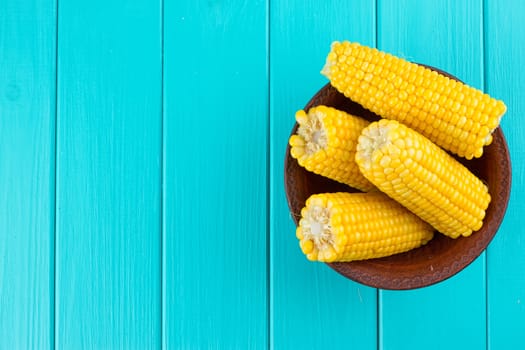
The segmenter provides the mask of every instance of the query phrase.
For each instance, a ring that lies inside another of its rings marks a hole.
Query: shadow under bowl
[[[484,148],[483,157],[471,160],[456,158],[487,184],[492,199],[487,210],[482,228],[470,236],[453,239],[437,233],[431,241],[422,247],[403,253],[387,257],[358,261],[327,263],[330,267],[347,278],[372,287],[384,289],[397,290],[413,289],[428,286],[444,280],[454,275],[472,263],[486,248],[496,233],[503,219],[510,195],[511,177],[511,166],[508,148],[501,128],[497,128],[493,134],[493,142]],[[356,192],[358,191],[348,186],[310,172],[300,166],[290,155],[290,145],[286,149],[284,173],[285,190],[290,211],[297,226],[300,219],[300,213],[308,197],[312,194],[330,192]],[[318,105],[327,105],[364,118],[370,121],[379,120],[378,116],[345,97],[328,83],[305,105],[305,110]],[[291,134],[296,132],[298,125],[294,124]],[[451,76],[438,70],[440,73]]]

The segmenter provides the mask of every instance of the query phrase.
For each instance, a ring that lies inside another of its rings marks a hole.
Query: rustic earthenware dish
[[[487,183],[492,200],[487,210],[483,227],[471,236],[454,239],[438,234],[426,245],[408,252],[388,257],[360,261],[328,263],[331,268],[350,279],[372,287],[396,290],[414,289],[434,284],[453,276],[474,261],[486,248],[496,233],[503,219],[509,198],[511,182],[511,166],[508,148],[502,130],[499,128],[494,131],[492,144],[484,148],[484,153],[481,158],[472,160],[458,159],[475,174]],[[300,218],[299,214],[309,196],[316,193],[343,191],[357,191],[345,185],[309,172],[300,166],[290,155],[290,146],[286,148],[284,175],[286,194],[290,211],[296,224]],[[305,110],[317,105],[326,105],[341,109],[352,114],[361,116],[371,121],[378,120],[378,116],[346,98],[327,83],[305,106]],[[297,128],[296,123],[290,133],[295,133]]]

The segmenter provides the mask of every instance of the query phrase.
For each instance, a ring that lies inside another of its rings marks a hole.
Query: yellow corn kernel
[[[359,260],[383,257],[407,251],[424,245],[433,237],[434,231],[432,227],[391,199],[381,192],[357,193],[341,193],[326,193],[313,195],[306,201],[306,205],[302,212],[302,217],[297,228],[297,235],[301,249],[308,259],[326,262]]]
[[[363,130],[358,142],[356,157],[356,161],[363,175],[382,191],[430,224],[438,231],[452,238],[470,235],[481,228],[486,211],[491,199],[487,186],[464,166],[435,144],[420,134],[397,121],[383,119],[371,124]],[[378,175],[392,172],[396,173],[392,180]],[[388,164],[396,161],[396,168]]]
[[[419,132],[446,150],[468,159],[482,156],[484,146],[489,144],[490,136],[500,123],[501,118],[507,110],[504,103],[491,97],[479,90],[453,80],[427,68],[384,53],[376,49],[345,41],[333,43],[322,72],[336,89],[352,100],[384,118],[398,120]],[[453,135],[456,129],[466,132],[465,141],[458,143]],[[453,127],[435,132],[441,123],[446,123]],[[375,69],[371,72],[366,67],[373,62]],[[367,74],[366,89],[362,81],[365,72]],[[378,97],[377,91],[383,91],[382,96]],[[430,116],[436,121],[430,122]],[[382,67],[381,71],[376,69]]]
[[[328,106],[317,106],[310,109],[307,113],[301,110],[296,113],[296,119],[298,126],[296,134],[292,135],[289,140],[291,156],[297,159],[299,164],[310,171],[348,185],[362,191],[369,191],[375,187],[363,177],[355,163],[355,155],[357,140],[361,132],[370,122]]]

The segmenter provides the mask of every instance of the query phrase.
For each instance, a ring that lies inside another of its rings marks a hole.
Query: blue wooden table
[[[0,349],[521,349],[525,347],[525,235],[522,222],[525,185],[523,171],[525,132],[522,122],[525,111],[525,1],[516,0],[399,0],[325,1],[303,0],[0,0]],[[378,290],[347,280],[323,264],[308,262],[300,251],[284,195],[283,174],[284,151],[295,114],[326,81],[320,72],[332,41],[345,39],[376,47],[408,59],[438,67],[506,102],[509,110],[502,122],[513,162],[513,186],[505,221],[487,250],[472,264],[453,278],[427,288],[401,292]]]

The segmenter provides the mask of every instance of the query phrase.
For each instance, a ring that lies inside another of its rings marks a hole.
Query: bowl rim
[[[430,268],[420,267],[415,275],[410,271],[397,271],[392,268],[396,265],[390,262],[391,257],[345,262],[325,263],[331,268],[340,274],[352,280],[371,287],[392,290],[405,290],[421,288],[441,282],[455,275],[472,263],[476,258],[480,256],[490,243],[499,229],[505,215],[510,196],[512,177],[511,161],[508,146],[502,130],[499,125],[493,133],[493,142],[487,147],[498,147],[495,151],[499,156],[500,165],[499,170],[503,169],[502,182],[491,192],[491,196],[497,195],[502,196],[498,202],[497,210],[491,220],[485,222],[481,230],[474,233],[469,237],[461,237],[456,240],[470,239],[469,250],[462,256],[450,258],[448,264],[438,264],[434,266],[430,262]],[[290,156],[290,146],[287,142],[284,166],[284,181],[286,198],[292,218],[297,226],[300,217],[293,213],[293,208],[297,206],[292,195],[291,180],[287,177],[291,166],[298,161]],[[304,109],[306,111],[321,103],[316,103],[326,95],[328,90],[334,90],[339,94],[328,82],[309,100]],[[459,81],[456,77],[433,67],[427,67]],[[395,258],[413,253],[413,251],[394,255]],[[290,136],[295,133],[298,126],[296,122],[291,131]],[[487,221],[489,210],[494,204],[494,198],[487,209]],[[436,232],[436,235],[441,235],[442,240],[451,239]],[[484,234],[478,235],[483,230]],[[354,102],[345,97],[349,101]]]

